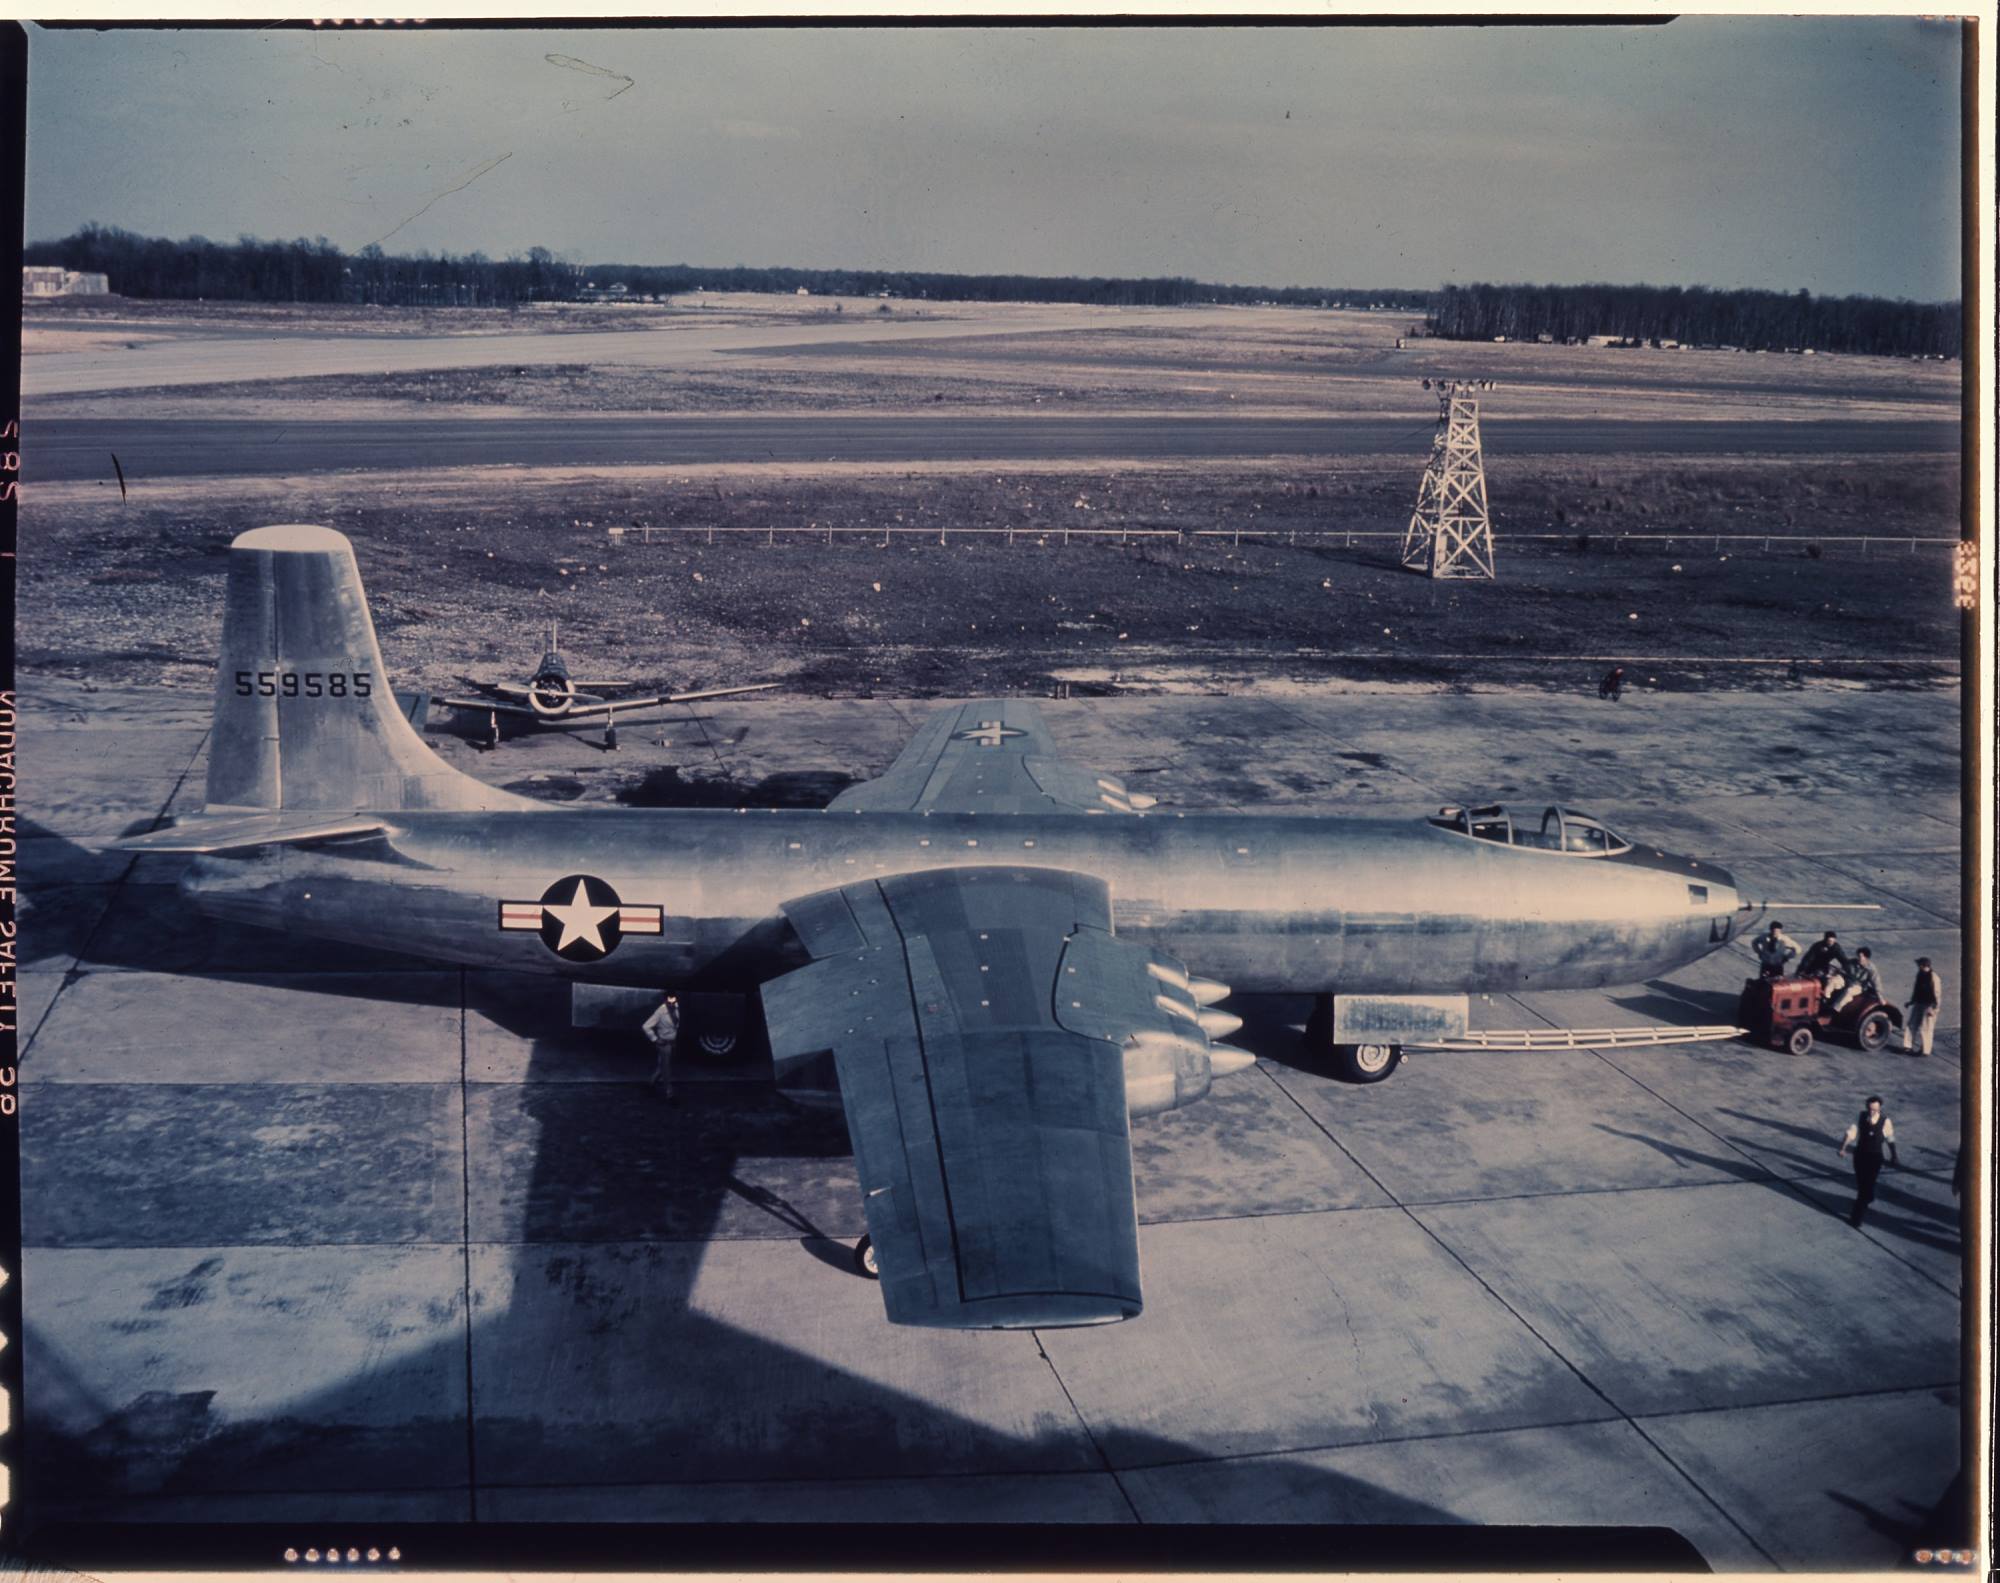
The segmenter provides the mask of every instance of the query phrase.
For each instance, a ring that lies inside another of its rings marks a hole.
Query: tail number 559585
[[[318,698],[369,697],[372,690],[372,672],[259,671],[237,670],[235,674],[235,693],[240,696],[273,696]]]

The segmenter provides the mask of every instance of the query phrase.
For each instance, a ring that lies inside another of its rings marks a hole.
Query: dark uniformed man
[[[1843,1136],[1837,1153],[1844,1158],[1853,1147],[1856,1197],[1848,1218],[1852,1226],[1859,1228],[1875,1194],[1876,1181],[1882,1168],[1885,1148],[1890,1165],[1898,1165],[1893,1123],[1883,1110],[1881,1096],[1869,1096],[1863,1109]]]
[[[1828,929],[1819,941],[1808,947],[1799,965],[1799,976],[1820,976],[1830,964],[1845,973],[1848,966],[1848,959],[1838,943],[1837,932]]]
[[[1808,947],[1798,966],[1798,977],[1820,977],[1829,993],[1837,989],[1851,974],[1851,967],[1847,957],[1839,945],[1836,932],[1828,929],[1819,941]]]

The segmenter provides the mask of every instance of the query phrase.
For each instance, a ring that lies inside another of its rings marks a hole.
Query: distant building
[[[104,295],[110,292],[107,274],[102,273],[70,271],[59,266],[23,266],[23,297],[53,297],[67,295]]]

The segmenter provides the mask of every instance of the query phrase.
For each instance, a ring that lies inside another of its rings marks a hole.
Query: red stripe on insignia
[[[657,906],[623,907],[620,911],[620,928],[623,933],[657,933],[662,931],[662,909]]]
[[[500,915],[500,927],[504,929],[527,930],[538,930],[541,926],[542,909],[539,903],[530,904],[502,903]]]

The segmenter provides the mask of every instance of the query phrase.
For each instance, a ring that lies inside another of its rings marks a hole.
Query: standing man
[[[1904,1030],[1904,1051],[1913,1055],[1929,1056],[1932,1052],[1934,1031],[1942,994],[1941,978],[1933,969],[1929,957],[1916,959],[1917,973],[1912,993],[1907,1005],[1910,1015]]]
[[[1850,1125],[1841,1141],[1838,1154],[1845,1158],[1851,1146],[1854,1150],[1854,1168],[1856,1183],[1856,1199],[1848,1217],[1851,1226],[1858,1229],[1875,1195],[1876,1180],[1882,1168],[1885,1148],[1890,1165],[1899,1165],[1895,1143],[1893,1121],[1883,1113],[1881,1096],[1869,1096],[1855,1123]]]
[[[1617,701],[1621,700],[1625,684],[1625,671],[1623,666],[1615,666],[1600,679],[1599,698]]]
[[[1796,942],[1785,933],[1781,922],[1774,920],[1765,934],[1759,936],[1752,942],[1759,961],[1761,976],[1765,978],[1778,978],[1784,976],[1786,965],[1799,952]]]

